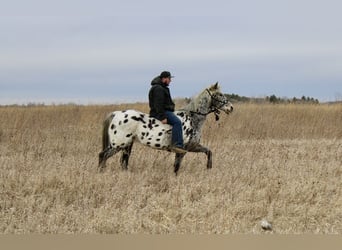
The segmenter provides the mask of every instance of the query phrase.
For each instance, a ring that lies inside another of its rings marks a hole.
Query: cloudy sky
[[[113,103],[137,101],[146,101],[151,79],[165,69],[175,75],[171,87],[172,97],[189,97],[199,92],[211,83],[219,81],[224,92],[256,97],[271,95],[294,97],[308,96],[317,98],[321,101],[342,100],[342,2],[335,0],[241,0],[237,1],[223,0],[202,1],[198,0],[184,0],[162,1],[153,0],[97,1],[77,0],[73,1],[25,0],[14,0],[1,3],[0,16],[0,104],[37,102],[54,103],[74,102],[79,103]]]

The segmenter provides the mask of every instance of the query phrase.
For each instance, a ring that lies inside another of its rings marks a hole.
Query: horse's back
[[[136,110],[125,110],[121,111],[116,111],[112,112],[112,116],[113,116],[111,125],[113,125],[116,127],[120,127],[121,130],[131,130],[135,129],[139,122],[147,122],[144,120],[148,119],[149,115]]]

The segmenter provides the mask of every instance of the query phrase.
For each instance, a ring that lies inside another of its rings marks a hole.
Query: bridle
[[[220,114],[220,110],[223,106],[227,104],[228,103],[227,99],[226,101],[222,101],[216,98],[209,90],[210,89],[206,89],[206,90],[211,98],[211,99],[216,101],[217,102],[223,104],[218,107],[213,107],[211,106],[209,111],[205,113],[200,112],[196,111],[190,111],[191,114],[195,114],[199,115],[206,116],[211,113],[215,113],[215,117],[216,121],[219,120],[219,116],[218,115]]]

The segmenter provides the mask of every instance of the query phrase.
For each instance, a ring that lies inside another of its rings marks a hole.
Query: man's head
[[[173,76],[171,76],[171,73],[167,71],[162,71],[164,72],[161,72],[160,76],[162,83],[169,85],[171,81],[171,78],[173,78]]]

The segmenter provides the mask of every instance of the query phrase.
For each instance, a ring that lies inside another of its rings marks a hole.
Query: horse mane
[[[196,97],[191,98],[190,103],[186,105],[182,110],[196,112],[200,112],[204,113],[207,112],[210,106],[210,95],[208,91],[212,94],[215,92],[220,91],[220,88],[217,83],[216,84],[209,87],[210,88],[205,88],[202,92],[195,96]]]

